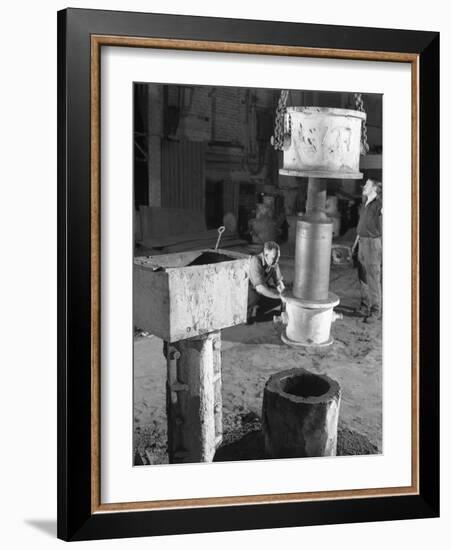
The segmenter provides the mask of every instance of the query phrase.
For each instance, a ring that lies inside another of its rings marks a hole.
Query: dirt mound
[[[259,460],[267,458],[264,448],[264,437],[259,419],[255,416],[246,415],[242,419],[242,424],[234,427],[233,431],[224,434],[223,442],[216,452],[214,462],[249,460]],[[337,456],[379,454],[378,448],[369,441],[367,437],[353,430],[339,427],[337,437]],[[146,449],[135,450],[134,466],[167,463],[167,450],[160,440],[160,445],[146,445]]]
[[[262,430],[256,427],[254,422],[251,430],[247,433],[238,435],[238,437],[222,444],[218,449],[214,458],[214,462],[245,460],[255,460],[267,458],[265,454],[264,445],[264,436]],[[366,436],[347,428],[339,428],[337,435],[337,456],[378,454],[378,450],[376,446],[371,443]]]

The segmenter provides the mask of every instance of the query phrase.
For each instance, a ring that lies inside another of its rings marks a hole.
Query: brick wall
[[[178,107],[180,114],[178,126],[175,138],[199,141],[218,141],[236,144],[247,145],[248,138],[249,106],[254,103],[256,109],[272,109],[273,101],[273,90],[251,90],[243,88],[194,86],[195,87],[170,86],[168,90],[168,103]]]

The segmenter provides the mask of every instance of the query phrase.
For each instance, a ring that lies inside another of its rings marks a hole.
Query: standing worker
[[[363,200],[357,230],[357,235],[352,248],[353,254],[358,244],[358,274],[361,287],[361,302],[360,311],[365,318],[365,323],[373,323],[380,319],[382,302],[381,283],[382,251],[382,183],[372,179],[367,179],[362,191]]]
[[[279,245],[273,241],[268,241],[264,243],[263,251],[259,254],[251,257],[249,271],[249,285],[248,298],[247,319],[248,325],[256,320],[268,320],[268,315],[277,310],[280,314],[282,307],[282,302],[281,295],[285,288],[279,266],[280,250]]]

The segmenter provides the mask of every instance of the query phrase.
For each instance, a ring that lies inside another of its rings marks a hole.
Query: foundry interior
[[[362,188],[368,179],[382,183],[382,95],[348,92],[241,88],[144,83],[134,83],[134,261],[133,306],[134,329],[133,464],[137,466],[174,463],[354,455],[382,453],[382,321],[367,323],[361,313],[362,293],[357,255],[354,248],[363,201]],[[265,242],[278,243],[277,261],[283,281],[280,310],[259,317],[248,305],[253,263],[263,255]]]

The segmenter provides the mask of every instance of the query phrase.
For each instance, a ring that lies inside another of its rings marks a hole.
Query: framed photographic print
[[[430,517],[439,515],[438,465],[438,247],[439,35],[431,32],[70,9],[58,13],[58,180],[59,206],[58,537],[77,540]]]

